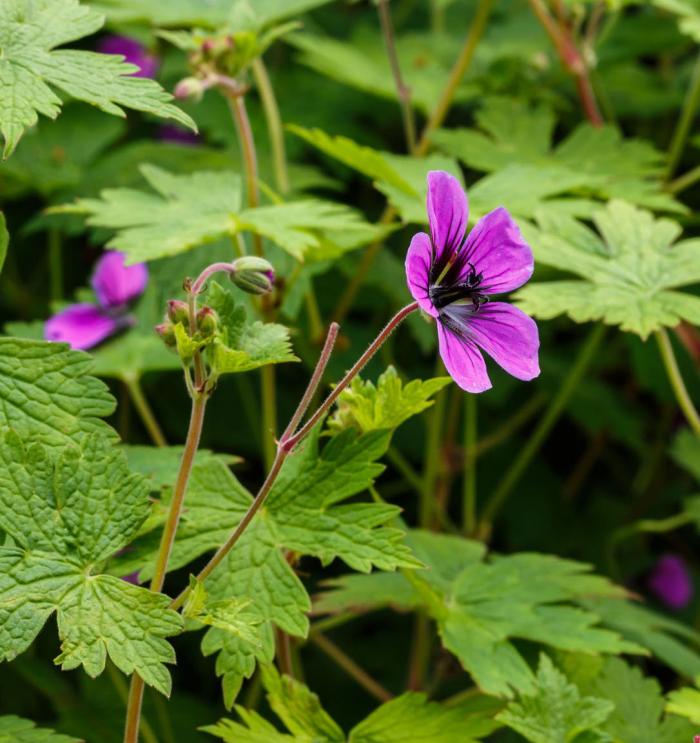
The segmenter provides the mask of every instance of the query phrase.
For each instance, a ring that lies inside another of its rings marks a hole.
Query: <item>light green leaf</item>
[[[518,700],[510,703],[504,712],[498,714],[497,719],[518,732],[527,740],[533,743],[568,743],[576,740],[578,736],[586,731],[590,731],[586,741],[604,743],[610,739],[600,734],[599,728],[609,716],[615,706],[608,700],[590,696],[581,697],[576,686],[568,682],[565,676],[555,668],[548,656],[541,654],[534,693],[523,694]]]
[[[178,176],[152,165],[141,165],[141,172],[156,193],[127,188],[105,189],[99,199],[79,199],[74,203],[52,208],[50,213],[87,215],[87,224],[114,230],[118,233],[107,245],[126,252],[131,262],[148,261],[181,253],[199,245],[244,231],[251,231],[269,238],[299,261],[322,247],[324,232],[329,232],[330,239],[339,232],[360,238],[359,244],[371,241],[383,233],[366,222],[352,209],[333,202],[311,199],[282,203],[241,210],[241,177],[230,171],[197,172]]]
[[[104,383],[89,375],[94,364],[87,354],[70,350],[65,344],[2,337],[0,344],[0,426],[10,426],[21,435],[56,447],[78,439],[83,433],[109,435],[113,431],[101,418],[114,412],[115,402]]]
[[[488,98],[476,114],[477,129],[445,129],[435,133],[432,140],[448,154],[457,157],[470,168],[489,172],[498,171],[513,165],[527,166],[533,173],[540,169],[546,172],[550,180],[559,183],[559,192],[582,193],[602,199],[623,198],[632,203],[652,209],[682,212],[685,208],[663,191],[662,179],[664,168],[664,156],[649,142],[636,139],[625,139],[614,125],[595,127],[587,123],[581,124],[560,143],[553,146],[554,114],[546,105],[530,106],[519,100],[503,98]],[[504,196],[503,203],[512,210]]]
[[[46,728],[37,728],[34,722],[11,715],[0,716],[0,743],[79,743],[79,739],[56,733]]]
[[[378,379],[376,387],[372,382],[356,377],[348,388],[342,392],[338,399],[335,411],[328,421],[328,428],[333,431],[339,431],[354,425],[364,433],[375,430],[394,429],[410,417],[417,414],[430,407],[433,401],[429,399],[451,381],[451,377],[437,377],[426,381],[414,380],[404,385],[393,366],[389,366]]]
[[[669,713],[674,714],[688,719],[695,725],[700,725],[700,689],[688,687],[684,687],[680,689],[672,691],[668,694],[668,700],[664,709]]]
[[[582,600],[591,596],[623,597],[626,593],[601,577],[590,574],[588,565],[545,555],[522,553],[505,557],[495,556],[484,563],[484,545],[460,538],[415,531],[406,539],[417,557],[429,568],[416,574],[405,573],[388,578],[378,575],[347,577],[330,582],[341,595],[321,600],[318,606],[336,610],[358,605],[366,607],[393,605],[407,610],[422,605],[436,621],[444,646],[453,653],[486,693],[509,697],[514,690],[530,694],[535,687],[532,672],[511,639],[520,638],[562,649],[575,649],[590,652],[641,652],[640,646],[623,640],[615,633],[602,628],[598,614],[578,607]]]
[[[292,351],[288,329],[282,325],[257,321],[251,323],[247,321],[245,307],[236,303],[232,292],[224,290],[218,283],[212,281],[207,296],[206,303],[218,312],[221,322],[221,330],[214,336],[208,360],[215,375],[242,372],[270,364],[299,361]]]
[[[473,743],[489,735],[499,725],[486,714],[475,712],[464,706],[447,707],[428,700],[424,693],[407,692],[379,707],[353,729],[348,738],[348,743],[404,743],[408,741],[415,743],[452,743],[456,741],[463,743]]]
[[[615,707],[608,719],[600,726],[601,730],[609,734],[614,741],[629,741],[635,743],[675,743],[680,740],[692,740],[693,729],[688,723],[676,717],[664,715],[664,701],[661,688],[657,680],[643,675],[640,669],[626,663],[618,658],[607,658],[593,677],[578,677],[575,656],[570,659],[573,672],[568,675],[585,694],[603,698],[614,703]]]
[[[516,298],[525,311],[543,320],[565,313],[578,322],[600,320],[646,338],[651,332],[665,326],[674,326],[684,319],[692,323],[700,323],[700,297],[679,292],[676,288],[700,281],[700,240],[686,240],[673,244],[680,233],[679,224],[667,219],[655,220],[651,214],[622,201],[611,201],[604,210],[597,211],[593,218],[601,237],[566,216],[538,213],[539,230],[526,229],[525,233],[533,247],[536,261],[579,275],[583,280],[573,281],[532,282],[517,293]]]
[[[689,36],[696,42],[700,42],[700,8],[697,3],[692,0],[652,0],[655,6],[678,16],[678,25],[681,32]]]
[[[5,140],[4,158],[12,153],[26,129],[36,123],[39,114],[53,118],[58,116],[63,102],[51,88],[56,87],[76,99],[85,101],[112,115],[124,116],[123,106],[174,120],[196,130],[196,126],[190,117],[170,103],[172,97],[154,80],[132,75],[139,68],[125,62],[118,56],[79,50],[54,49],[59,46],[94,33],[102,27],[104,18],[77,0],[40,0],[36,3],[25,0],[5,0],[0,9],[0,45],[4,50],[0,64],[0,130]]]
[[[79,446],[70,445],[58,450],[37,444],[26,445],[16,433],[7,431],[0,442],[0,527],[19,545],[0,548],[0,657],[8,661],[26,649],[55,610],[62,650],[56,661],[68,670],[82,665],[91,677],[103,672],[107,655],[123,673],[137,672],[146,682],[165,694],[170,694],[170,676],[163,663],[174,662],[174,651],[165,638],[181,631],[181,616],[168,609],[169,598],[100,573],[101,565],[135,536],[148,511],[148,489],[142,477],[129,473],[124,455],[110,439],[93,435],[83,437]]]

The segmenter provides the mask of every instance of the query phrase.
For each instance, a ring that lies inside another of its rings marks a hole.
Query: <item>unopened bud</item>
[[[174,90],[174,96],[178,99],[183,99],[192,98],[196,100],[200,100],[206,88],[206,86],[203,81],[195,77],[187,77],[178,82]]]
[[[205,306],[197,312],[197,321],[198,329],[203,337],[207,338],[213,335],[218,330],[219,319],[217,313],[211,307]]]
[[[186,302],[179,300],[169,300],[167,303],[167,317],[173,324],[182,323],[187,327],[189,324],[189,308]]]
[[[234,270],[230,275],[231,279],[235,285],[244,291],[254,294],[268,294],[272,289],[275,278],[273,266],[266,260],[262,258],[254,256],[246,256],[233,261]]]
[[[175,347],[176,341],[174,330],[171,322],[165,322],[155,326],[154,330],[161,338],[168,347]]]

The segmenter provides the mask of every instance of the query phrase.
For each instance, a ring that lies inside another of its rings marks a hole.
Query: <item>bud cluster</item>
[[[167,310],[164,318],[164,322],[155,326],[155,330],[168,347],[174,348],[177,344],[175,326],[181,325],[187,334],[192,337],[189,306],[186,302],[172,299],[167,302]],[[211,307],[203,306],[196,314],[195,332],[194,336],[201,341],[206,341],[214,336],[219,326],[219,319],[217,313]]]

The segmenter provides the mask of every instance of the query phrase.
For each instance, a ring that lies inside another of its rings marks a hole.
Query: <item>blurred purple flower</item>
[[[101,256],[95,267],[91,282],[98,304],[80,303],[71,305],[47,320],[44,329],[45,340],[68,343],[74,349],[86,350],[95,346],[118,331],[133,324],[134,320],[127,313],[129,305],[144,292],[148,281],[148,272],[145,264],[124,265],[125,254],[117,251],[108,251]]]
[[[122,580],[137,586],[140,585],[138,578],[140,570],[137,570],[127,575],[122,576]]]
[[[467,197],[457,179],[445,171],[431,171],[428,175],[427,208],[431,234],[419,233],[413,237],[406,258],[406,270],[409,289],[423,311],[437,319],[440,354],[449,373],[460,387],[469,392],[482,392],[492,387],[480,348],[491,356],[505,371],[522,380],[530,380],[540,374],[538,359],[539,338],[536,323],[518,308],[503,302],[489,302],[492,295],[511,291],[523,285],[532,275],[534,264],[532,253],[506,208],[499,207],[479,220],[465,240],[468,217]]]
[[[151,78],[155,76],[158,68],[159,62],[157,57],[148,53],[141,43],[135,39],[127,36],[117,35],[110,35],[102,38],[99,42],[97,48],[98,51],[105,54],[120,55],[124,57],[126,62],[133,64],[139,67],[139,71],[132,73],[134,76]]]
[[[197,145],[201,140],[199,135],[191,131],[172,124],[163,124],[158,131],[158,137],[161,141],[187,145]]]
[[[666,554],[659,559],[650,574],[648,581],[649,590],[661,601],[672,609],[680,610],[689,604],[693,597],[694,591],[693,581],[686,563],[678,554]]]

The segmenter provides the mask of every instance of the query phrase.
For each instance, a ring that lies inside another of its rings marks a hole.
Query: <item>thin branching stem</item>
[[[167,447],[167,442],[150,405],[144,393],[138,376],[132,375],[125,375],[123,379],[135,408],[140,416],[141,420],[153,443],[158,447]]]
[[[695,434],[700,437],[700,416],[689,394],[679,368],[668,333],[663,329],[658,329],[655,334],[659,346],[660,352],[670,383],[679,405],[687,421]]]

